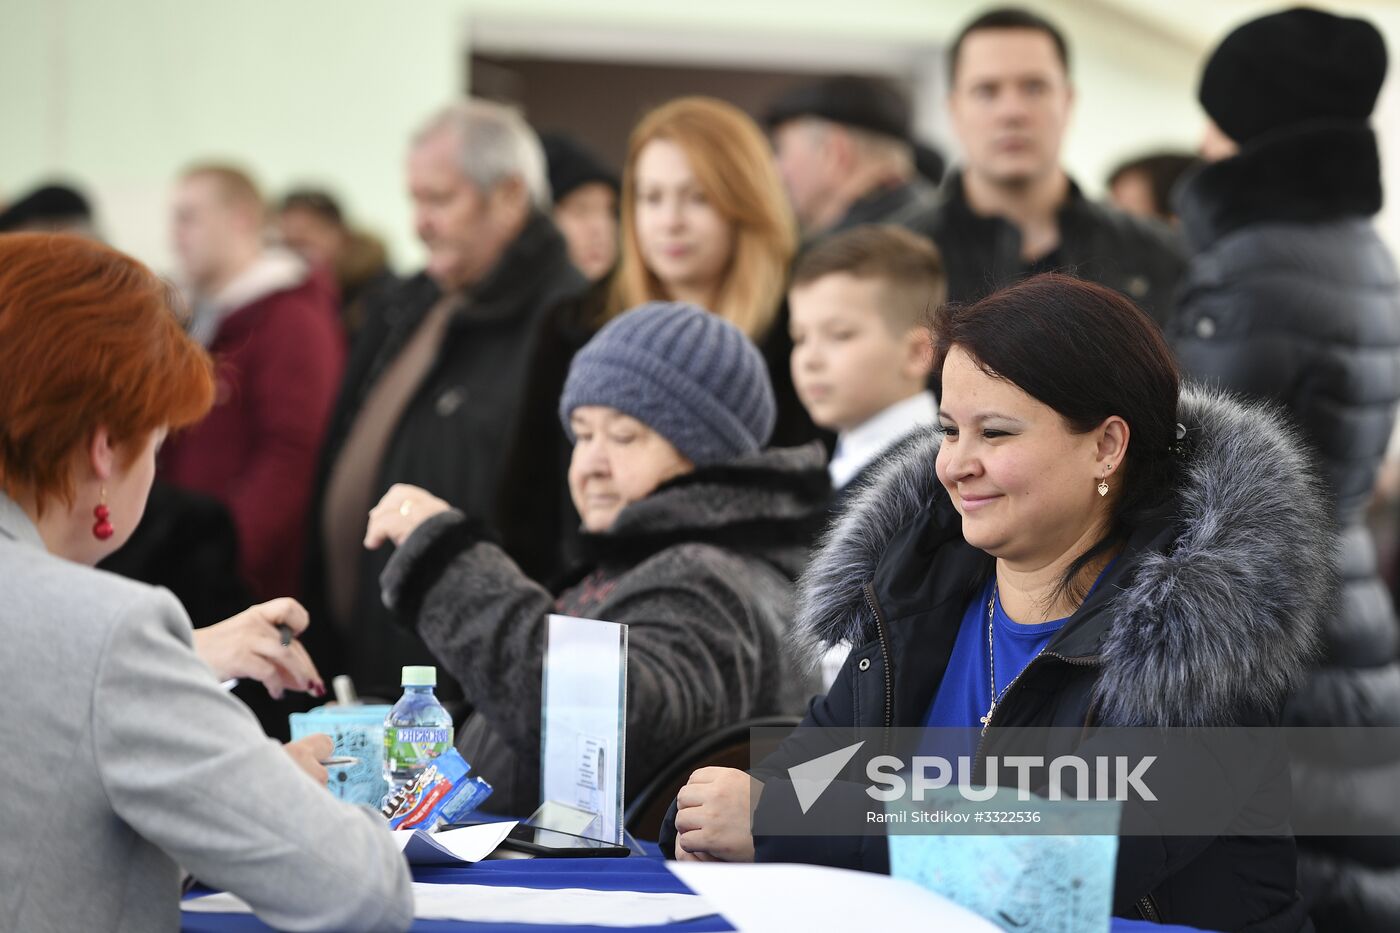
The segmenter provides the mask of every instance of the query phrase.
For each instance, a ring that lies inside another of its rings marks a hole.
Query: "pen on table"
[[[319,760],[319,764],[326,767],[345,766],[359,764],[360,758],[349,756],[334,756],[328,758]]]

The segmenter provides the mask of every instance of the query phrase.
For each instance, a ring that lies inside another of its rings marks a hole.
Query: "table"
[[[581,888],[654,892],[684,892],[688,890],[666,867],[660,856],[590,859],[516,859],[483,861],[468,867],[429,867],[413,869],[414,880],[432,883],[465,883],[543,888]],[[550,927],[550,933],[647,933],[715,933],[734,929],[719,916],[660,926],[623,928],[586,926]],[[182,913],[182,930],[186,933],[244,933],[272,930],[256,918],[248,915]],[[482,924],[418,920],[411,929],[417,933],[540,933],[542,927],[529,924]],[[1114,918],[1111,933],[1189,933],[1189,928]]]

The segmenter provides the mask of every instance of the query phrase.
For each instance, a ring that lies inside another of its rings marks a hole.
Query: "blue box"
[[[317,732],[329,735],[334,743],[333,755],[358,758],[355,764],[329,767],[329,788],[337,798],[378,810],[388,789],[383,773],[385,760],[384,737],[384,722],[392,706],[387,705],[361,705],[357,706],[322,706],[305,713],[294,713],[289,716],[291,738],[296,740]]]

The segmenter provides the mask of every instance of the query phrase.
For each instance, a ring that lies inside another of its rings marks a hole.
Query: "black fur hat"
[[[1364,122],[1369,118],[1387,71],[1387,53],[1381,34],[1367,21],[1300,7],[1254,19],[1231,32],[1212,53],[1202,74],[1197,97],[1212,120],[1239,145],[1270,131],[1314,119],[1352,119]]]

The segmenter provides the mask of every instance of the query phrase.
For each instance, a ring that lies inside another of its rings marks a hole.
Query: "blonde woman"
[[[689,97],[673,100],[647,114],[632,132],[623,173],[621,212],[621,258],[604,319],[651,300],[686,301],[707,309],[736,325],[760,347],[774,378],[779,420],[772,440],[775,447],[801,443],[819,434],[798,401],[790,381],[788,359],[791,347],[783,301],[787,275],[797,244],[796,228],[766,139],[755,122],[735,106],[712,98]]]

